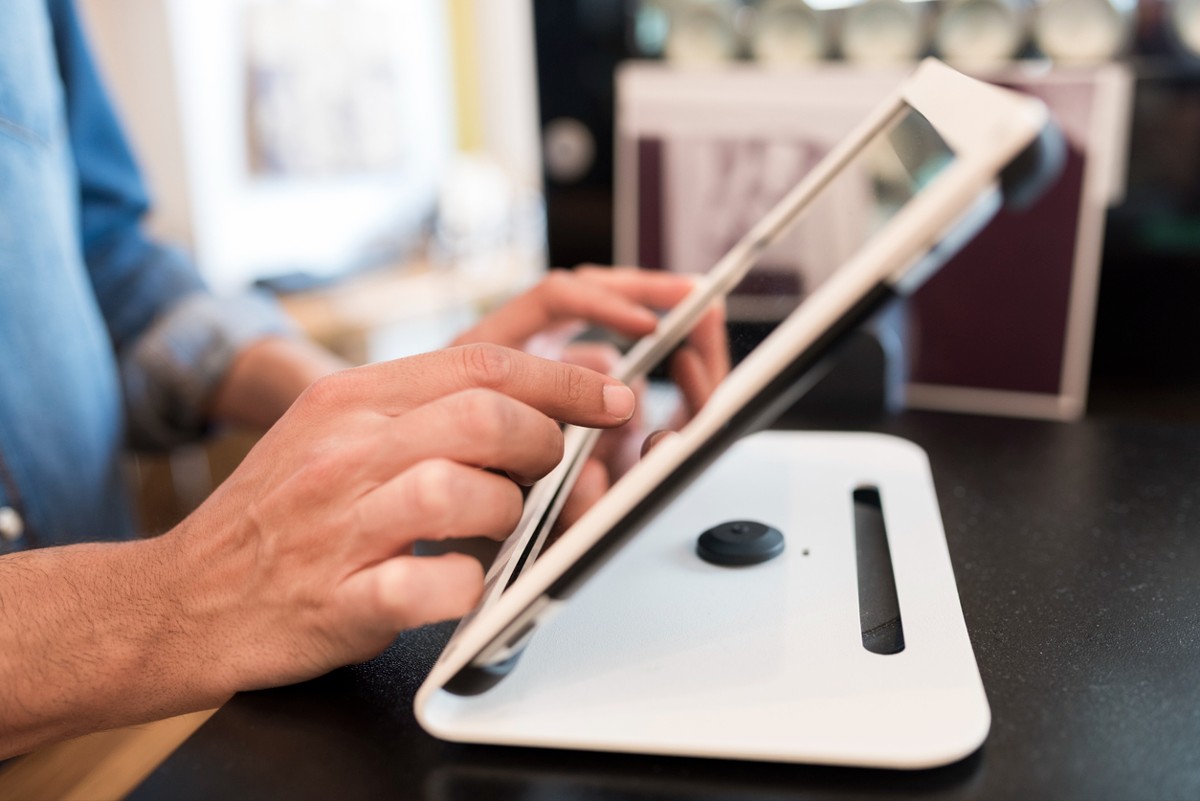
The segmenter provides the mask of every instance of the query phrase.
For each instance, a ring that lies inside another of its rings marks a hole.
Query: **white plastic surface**
[[[767,432],[740,441],[610,561],[534,637],[511,674],[482,696],[458,697],[439,689],[423,697],[416,710],[423,726],[441,738],[469,742],[917,769],[944,764],[972,753],[985,740],[991,717],[964,623],[927,460],[922,450],[907,441],[876,434]],[[863,648],[859,617],[852,492],[863,485],[878,487],[881,496],[906,646],[899,654],[877,655]],[[785,553],[768,563],[744,568],[715,567],[695,555],[695,538],[708,527],[733,519],[752,519],[775,526],[786,536]]]

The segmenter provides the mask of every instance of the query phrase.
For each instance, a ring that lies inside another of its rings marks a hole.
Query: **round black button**
[[[752,521],[730,521],[711,528],[699,536],[696,549],[699,556],[706,561],[721,566],[744,566],[762,563],[779,555],[784,549],[784,537],[778,530],[764,524]]]

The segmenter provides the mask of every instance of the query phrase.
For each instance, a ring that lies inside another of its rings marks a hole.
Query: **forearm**
[[[181,592],[185,572],[173,540],[170,535],[154,540],[49,548],[0,558],[0,758],[23,753],[42,744],[80,733],[150,720],[221,704],[231,692],[220,684],[218,665],[205,662],[216,656],[200,642]]]
[[[284,337],[270,337],[253,343],[238,354],[217,390],[211,405],[211,417],[220,421],[262,428],[269,428],[314,380],[350,365],[328,351],[306,340]]]

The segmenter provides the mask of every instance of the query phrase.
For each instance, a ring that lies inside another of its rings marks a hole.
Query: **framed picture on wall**
[[[1027,69],[1019,65],[980,77],[1035,95],[1047,103],[1068,140],[1067,166],[1058,184],[1027,210],[1005,210],[912,298],[908,309],[906,402],[910,407],[1071,420],[1084,413],[1105,211],[1122,193],[1132,80],[1127,69],[1119,65],[1067,70]],[[682,272],[704,272],[853,125],[909,74],[905,68],[865,68],[832,62],[794,70],[764,70],[748,65],[689,71],[656,63],[630,63],[618,75],[616,199],[616,253],[618,262]],[[730,320],[764,323],[779,319],[839,264],[863,213],[851,186],[840,197],[801,220],[793,232],[769,252],[729,302]],[[886,180],[888,165],[874,165],[865,180]]]

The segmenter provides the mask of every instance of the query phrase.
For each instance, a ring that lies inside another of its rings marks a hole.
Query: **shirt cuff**
[[[186,297],[154,322],[120,359],[131,445],[144,449],[164,449],[202,437],[207,425],[205,409],[238,352],[255,341],[272,336],[296,336],[296,327],[277,304],[267,296],[252,294],[220,298],[203,292]]]

